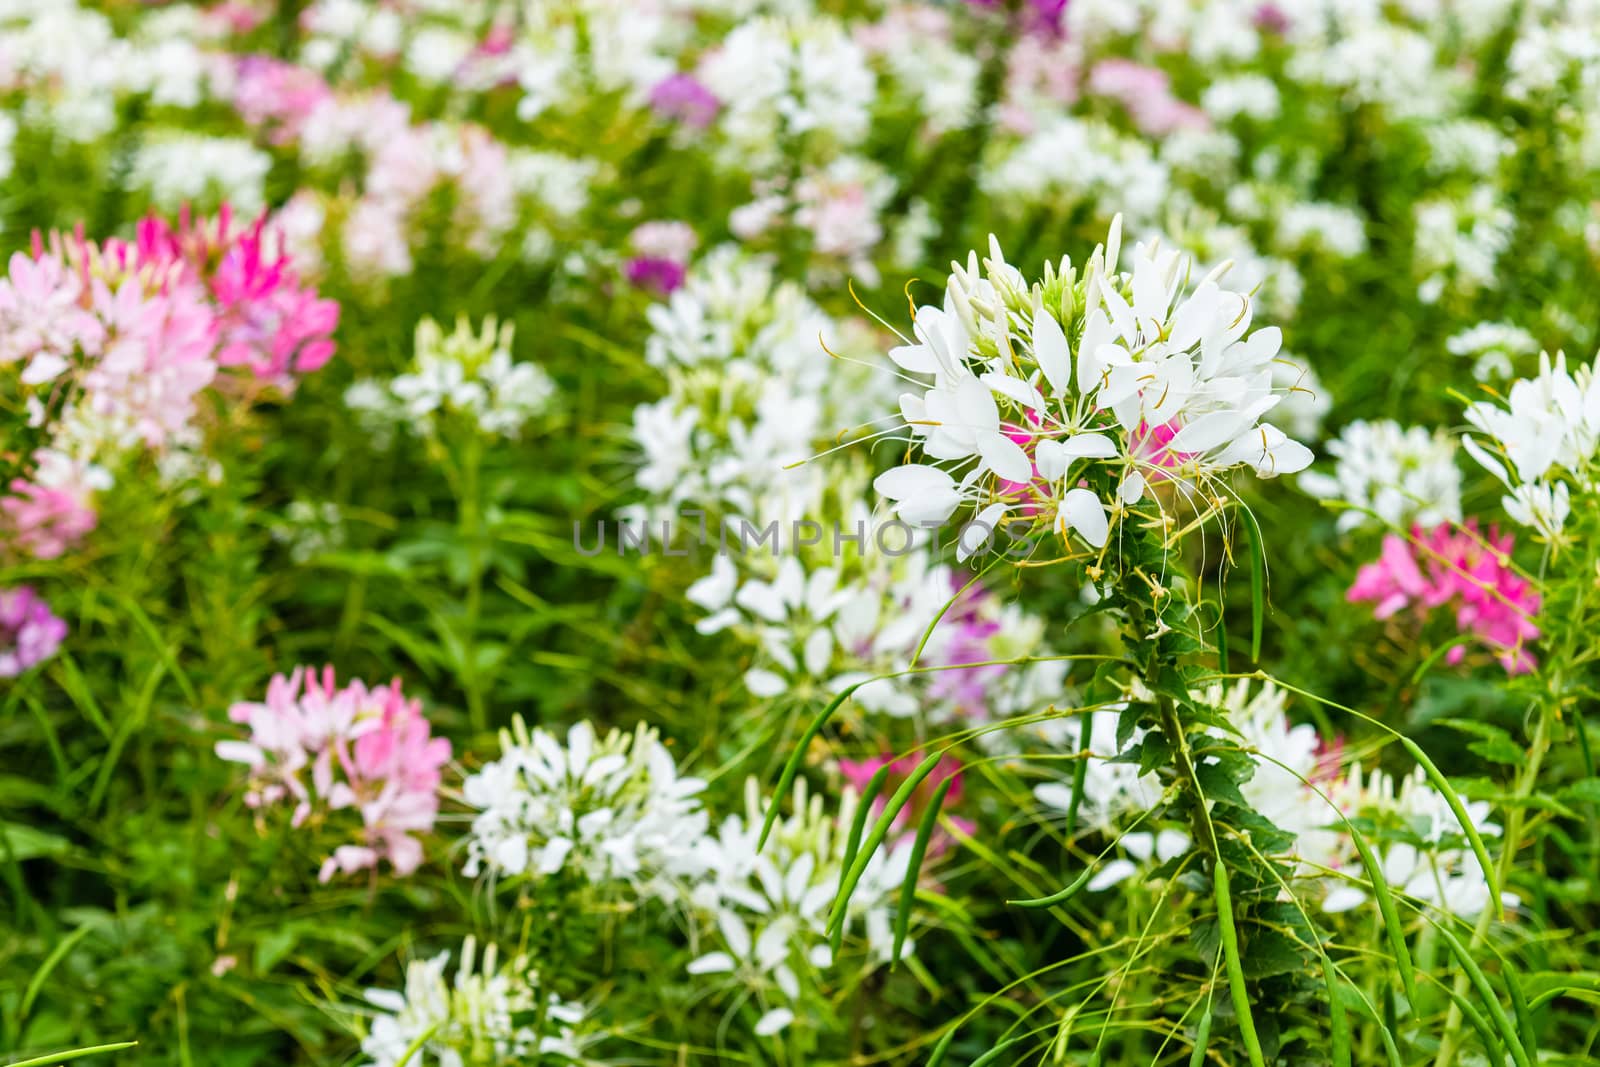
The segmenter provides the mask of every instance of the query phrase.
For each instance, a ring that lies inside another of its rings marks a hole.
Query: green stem
[[[475,733],[487,730],[487,716],[479,675],[476,642],[481,613],[483,568],[483,551],[482,510],[480,496],[480,444],[475,436],[465,451],[462,469],[460,507],[460,533],[468,552],[468,579],[465,608],[465,622],[461,639],[463,663],[461,679],[467,702],[470,721]]]
[[[1157,693],[1157,703],[1163,731],[1174,746],[1176,762],[1185,787],[1191,792],[1193,800],[1193,820],[1197,838],[1212,861],[1214,897],[1233,1006],[1251,1067],[1264,1067],[1264,1057],[1254,1023],[1251,1005],[1242,969],[1242,957],[1233,916],[1231,893],[1226,866],[1220,854],[1216,834],[1182,725],[1171,697]]]
[[[1571,611],[1564,613],[1566,626],[1559,652],[1552,657],[1549,676],[1538,704],[1538,715],[1526,760],[1515,782],[1502,839],[1502,850],[1497,865],[1497,885],[1506,886],[1518,851],[1525,818],[1525,802],[1537,785],[1542,763],[1551,745],[1554,721],[1559,717],[1564,697],[1566,671],[1575,661],[1580,641],[1585,640],[1590,629],[1586,616],[1587,602],[1593,583],[1589,576],[1594,574],[1600,558],[1600,547],[1590,536],[1584,563],[1575,573],[1581,576],[1579,590]],[[1434,1067],[1450,1067],[1459,1049],[1464,1016],[1456,1004],[1466,993],[1470,978],[1462,969],[1453,982],[1454,994]],[[1495,909],[1486,906],[1477,920],[1467,948],[1469,952],[1479,947],[1487,937]],[[1583,730],[1581,718],[1575,728]]]

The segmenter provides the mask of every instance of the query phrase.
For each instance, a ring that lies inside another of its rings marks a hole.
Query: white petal
[[[1007,436],[997,432],[983,431],[977,438],[978,450],[985,463],[1001,477],[1012,482],[1025,483],[1031,481],[1033,474],[1033,467],[1024,450]]]
[[[750,669],[744,676],[745,685],[752,695],[763,698],[773,698],[787,691],[789,685],[782,677],[771,671],[760,669]]]
[[[719,951],[704,955],[690,962],[686,969],[692,975],[729,972],[735,969],[735,961],[728,953]]]
[[[1108,539],[1109,525],[1104,507],[1100,499],[1092,491],[1082,488],[1074,488],[1067,493],[1060,504],[1060,517],[1066,527],[1078,532],[1087,543],[1096,548],[1103,547]]]
[[[963,527],[958,539],[957,552],[958,562],[963,562],[973,554],[993,544],[993,540],[1001,520],[1009,509],[1009,505],[1002,503],[994,503],[981,510],[967,526]]]
[[[1043,411],[1046,402],[1039,390],[1029,383],[1002,373],[990,372],[981,376],[980,380],[995,392],[999,393],[1016,402],[1035,411]]]
[[[1106,863],[1087,884],[1087,889],[1091,892],[1097,892],[1113,886],[1136,874],[1138,869],[1132,862],[1119,858]]]
[[[1121,481],[1117,491],[1119,500],[1126,505],[1131,506],[1139,502],[1143,497],[1147,485],[1145,477],[1141,472],[1135,470],[1129,472]]]
[[[1115,443],[1107,435],[1096,433],[1080,433],[1067,438],[1061,443],[1064,455],[1070,458],[1115,458],[1118,453]]]
[[[873,488],[880,494],[893,500],[905,500],[917,497],[954,491],[955,482],[948,473],[939,468],[918,464],[908,464],[893,468],[874,479]]]
[[[754,1028],[755,1035],[761,1037],[771,1036],[781,1032],[794,1022],[795,1016],[792,1011],[786,1008],[776,1008],[766,1013],[759,1019]]]
[[[1032,339],[1035,358],[1046,379],[1057,395],[1065,393],[1071,388],[1071,362],[1070,349],[1065,335],[1060,326],[1049,312],[1040,307],[1035,309],[1033,321]]]
[[[1248,427],[1249,423],[1241,412],[1234,410],[1220,410],[1203,415],[1179,429],[1166,446],[1173,453],[1197,454],[1227,443]]]

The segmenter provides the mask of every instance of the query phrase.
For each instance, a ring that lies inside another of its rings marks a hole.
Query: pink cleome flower
[[[48,605],[31,587],[22,586],[17,588],[0,590],[0,678],[15,678],[32,667],[54,655],[67,632],[67,625],[52,612]]]
[[[1088,84],[1090,92],[1119,101],[1141,131],[1152,136],[1162,136],[1180,129],[1209,129],[1210,118],[1200,109],[1179,99],[1172,94],[1168,75],[1160,69],[1129,60],[1112,58],[1100,61],[1090,71]]]
[[[679,121],[689,126],[702,129],[711,126],[722,106],[721,102],[710,89],[692,75],[685,73],[678,73],[666,77],[652,88],[649,98],[652,109],[658,116]]]
[[[220,325],[218,362],[222,367],[245,366],[258,378],[287,387],[293,386],[292,375],[319,370],[336,350],[331,337],[341,313],[337,301],[319,298],[314,288],[302,285],[265,212],[246,228],[233,231],[231,207],[224,203],[214,223],[206,219],[192,220],[185,209],[175,232],[161,219],[153,216],[140,224],[140,246],[180,262],[205,284],[216,307]]]
[[[288,143],[296,138],[302,125],[313,112],[334,95],[326,82],[316,71],[267,56],[246,55],[237,58],[237,73],[233,94],[233,104],[248,124],[259,127],[274,126],[272,138],[276,143]]]
[[[66,488],[47,488],[19,478],[12,481],[9,495],[0,499],[0,533],[4,547],[38,559],[56,559],[97,525],[97,514],[79,495]]]
[[[1508,560],[1515,538],[1492,527],[1484,537],[1473,519],[1460,527],[1445,523],[1425,532],[1414,528],[1410,540],[1392,534],[1385,537],[1379,559],[1361,568],[1346,597],[1349,602],[1375,602],[1374,615],[1382,620],[1410,607],[1425,617],[1439,608],[1454,604],[1457,632],[1470,635],[1493,651],[1509,674],[1530,672],[1537,663],[1525,646],[1541,634],[1533,619],[1540,609],[1540,597],[1528,581],[1512,571]],[[1465,659],[1466,647],[1459,644],[1448,652],[1445,660],[1454,665]]]
[[[354,840],[337,845],[320,866],[319,880],[326,883],[336,874],[374,868],[385,859],[399,876],[409,874],[420,865],[424,849],[415,834],[431,832],[437,813],[441,770],[452,754],[448,739],[434,737],[418,701],[405,698],[398,680],[371,690],[359,679],[338,688],[331,665],[319,674],[301,667],[271,680],[265,702],[240,702],[230,707],[229,718],[251,728],[249,741],[221,741],[215,746],[218,757],[250,766],[250,785],[244,800],[253,809],[293,803],[293,827],[322,823],[334,812],[354,810],[361,818]]]

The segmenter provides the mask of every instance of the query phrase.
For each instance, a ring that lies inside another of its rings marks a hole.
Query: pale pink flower
[[[356,275],[369,280],[405,276],[415,269],[407,232],[407,221],[402,211],[388,202],[370,197],[364,197],[356,202],[346,218],[341,235],[343,251],[346,261]]]
[[[422,862],[423,844],[412,834],[430,832],[437,814],[441,769],[451,756],[449,740],[433,737],[418,701],[405,698],[398,681],[370,691],[359,679],[338,688],[331,666],[319,675],[302,667],[271,679],[265,703],[240,702],[229,709],[230,718],[251,728],[249,741],[220,741],[215,748],[220,758],[248,764],[252,781],[244,799],[253,808],[293,802],[292,827],[335,822],[333,813],[352,809],[361,817],[355,840],[336,845],[319,869],[319,880],[326,882],[339,872],[350,873],[387,861],[398,875],[410,874]]]
[[[695,128],[710,127],[723,105],[712,91],[690,73],[676,73],[664,79],[652,88],[649,99],[655,113],[665,118],[674,119]]]
[[[146,293],[137,280],[125,280],[115,290],[97,278],[92,285],[95,311],[108,330],[103,354],[83,375],[84,405],[97,417],[125,429],[150,448],[158,448],[187,429],[194,412],[194,398],[215,378],[217,322],[200,289],[193,285],[176,285],[166,292]]]
[[[1208,129],[1211,121],[1204,111],[1178,99],[1172,94],[1168,75],[1160,69],[1128,60],[1112,58],[1100,61],[1091,70],[1088,83],[1090,92],[1119,101],[1141,131],[1156,137],[1181,129]]]
[[[466,234],[465,243],[469,249],[486,257],[493,257],[501,238],[515,226],[517,219],[517,191],[506,148],[481,127],[469,125],[462,128],[460,135],[461,167],[455,183],[458,191],[456,226]]]
[[[52,380],[68,369],[75,354],[95,355],[105,335],[101,326],[84,307],[84,286],[59,257],[41,251],[35,258],[18,251],[10,259],[8,276],[0,279],[0,366],[26,360],[21,379],[25,385],[39,385]]]
[[[272,139],[279,144],[296,139],[302,124],[333,94],[319,73],[267,56],[249,55],[238,58],[236,79],[233,92],[233,103],[245,121],[255,126],[272,128]]]
[[[10,484],[10,494],[0,498],[0,557],[13,553],[40,559],[56,559],[95,527],[98,517],[90,504],[91,491],[86,482],[70,475],[77,474],[76,466],[64,463],[52,465],[71,468],[68,477],[57,480],[49,477],[49,471],[43,463],[31,480],[16,478]]]

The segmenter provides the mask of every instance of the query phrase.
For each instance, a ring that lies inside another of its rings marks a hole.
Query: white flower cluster
[[[847,792],[838,814],[824,813],[822,796],[808,797],[803,778],[796,786],[792,815],[777,822],[765,849],[756,848],[765,811],[757,779],[746,782],[746,810],[713,829],[697,798],[704,782],[682,776],[656,734],[642,724],[632,736],[615,731],[600,739],[587,721],[571,727],[565,746],[542,729],[528,730],[519,719],[502,737],[502,756],[465,779],[461,798],[477,810],[467,842],[466,873],[545,878],[570,870],[596,886],[622,887],[691,915],[696,939],[710,939],[720,947],[700,953],[689,966],[690,974],[729,974],[769,1006],[755,1029],[758,1035],[774,1034],[794,1021],[804,990],[813,987],[819,971],[832,965],[825,921],[843,877],[844,828],[854,819],[854,794]],[[858,926],[864,931],[867,960],[874,965],[887,961],[892,944],[890,903],[906,875],[911,841],[900,841],[874,855],[847,908],[846,933]],[[369,1040],[392,1050],[453,1010],[442,986],[443,957],[414,965],[407,987],[411,1013],[392,1021]],[[385,994],[381,1006],[399,1012],[399,995]]]
[[[392,426],[411,426],[430,436],[438,431],[438,419],[453,415],[490,437],[517,438],[528,422],[546,411],[556,390],[548,375],[536,364],[513,361],[511,351],[514,334],[513,323],[500,324],[490,315],[476,333],[464,316],[448,336],[432,318],[423,318],[416,329],[412,370],[385,383],[362,379],[346,391],[345,404],[379,430]]]
[[[1185,256],[1154,243],[1136,247],[1130,273],[1119,273],[1120,218],[1106,247],[1097,248],[1080,278],[1067,259],[1031,287],[993,244],[980,274],[976,252],[965,268],[956,263],[943,306],[917,309],[915,340],[889,353],[904,370],[933,378],[931,388],[902,395],[900,412],[923,461],[891,469],[873,483],[908,523],[942,522],[965,503],[979,507],[977,521],[992,529],[1010,513],[1030,522],[1041,515],[1064,538],[1074,534],[1093,549],[1104,548],[1119,517],[1168,483],[1193,501],[1202,489],[1236,467],[1246,466],[1262,477],[1299,471],[1311,462],[1311,451],[1262,419],[1287,394],[1272,381],[1282,335],[1276,327],[1250,332],[1250,297],[1222,286],[1220,269],[1190,287]],[[1081,484],[1096,471],[1103,488]]]
[[[1374,522],[1392,528],[1461,521],[1461,476],[1455,462],[1455,445],[1451,436],[1419,427],[1406,428],[1391,420],[1357,421],[1347,426],[1338,438],[1325,447],[1337,461],[1333,473],[1307,472],[1299,478],[1300,489],[1317,498],[1342,502],[1350,506],[1339,515],[1338,527],[1345,532]]]
[[[1269,682],[1257,689],[1246,679],[1229,686],[1213,685],[1199,699],[1225,713],[1232,729],[1216,736],[1242,746],[1255,762],[1254,774],[1239,787],[1249,805],[1279,828],[1296,836],[1284,858],[1294,861],[1297,877],[1321,884],[1323,910],[1332,914],[1353,909],[1367,898],[1355,883],[1366,880],[1362,861],[1340,817],[1370,821],[1368,837],[1388,879],[1397,891],[1463,918],[1474,918],[1489,902],[1488,882],[1465,840],[1446,798],[1429,784],[1421,767],[1398,784],[1380,770],[1365,779],[1359,765],[1341,774],[1337,761],[1324,753],[1314,726],[1293,723],[1286,713],[1287,693]],[[1116,835],[1133,818],[1160,805],[1161,791],[1155,775],[1141,775],[1135,764],[1114,762],[1115,711],[1099,711],[1065,720],[1071,725],[1056,742],[1060,749],[1090,753],[1077,809],[1081,828]],[[1119,855],[1103,863],[1086,886],[1091,891],[1105,890],[1141,872],[1151,861],[1162,862],[1185,853],[1192,842],[1181,830],[1135,830],[1121,834]],[[1065,812],[1073,806],[1069,775],[1036,785],[1034,796],[1048,811]],[[1497,835],[1486,801],[1467,804],[1468,816],[1481,836]]]
[[[777,147],[785,138],[821,138],[842,149],[858,144],[868,131],[877,82],[863,50],[852,39],[842,24],[823,15],[790,18],[768,17],[744,21],[727,36],[720,48],[703,60],[698,76],[727,108],[718,124],[737,167],[760,171],[782,159]]]
[[[581,721],[569,730],[565,745],[543,729],[528,730],[520,718],[501,737],[502,755],[464,780],[462,799],[476,811],[467,844],[466,873],[546,878],[564,870],[574,872],[597,886],[623,882],[646,896],[675,900],[682,880],[703,874],[700,846],[709,822],[697,798],[705,783],[701,779],[679,776],[673,759],[654,731],[641,724],[633,735],[615,731],[598,738],[591,724]]]
[[[1001,720],[1042,707],[1059,696],[1066,672],[1065,662],[1049,659],[1041,621],[977,588],[951,605],[964,580],[948,566],[933,561],[925,543],[903,553],[875,551],[869,543],[860,566],[819,565],[808,570],[797,555],[784,556],[769,577],[754,575],[748,561],[743,571],[729,557],[717,556],[710,573],[688,588],[687,599],[709,613],[695,625],[704,635],[732,630],[760,652],[759,662],[743,676],[747,689],[756,697],[771,698],[794,692],[838,693],[855,684],[851,702],[866,712],[902,719],[920,715],[929,723]],[[920,665],[939,669],[917,674],[906,673],[921,645]],[[1045,658],[1012,667],[1000,661],[1038,656]]]
[[[889,401],[891,376],[874,374],[860,330],[832,321],[793,286],[775,283],[767,263],[721,248],[698,262],[668,303],[651,308],[647,360],[668,372],[668,394],[635,411],[635,436],[645,456],[636,481],[650,495],[638,518],[651,521],[701,509],[732,538],[776,520],[790,552],[719,553],[687,597],[707,615],[696,624],[701,633],[735,632],[758,651],[759,662],[744,674],[750,693],[765,698],[826,685],[830,692],[872,678],[855,693],[855,704],[872,713],[904,718],[920,712],[942,722],[958,714],[996,719],[1046,702],[1059,691],[1063,665],[1044,661],[1012,670],[985,668],[981,697],[961,672],[876,678],[908,669],[921,637],[961,584],[948,567],[932,562],[927,539],[877,526],[860,496],[867,484],[861,455],[832,452],[840,431],[873,418]],[[972,627],[951,617],[929,638],[921,663],[947,665],[1042,654],[1042,625],[989,599],[983,601],[985,638],[968,640]],[[788,534],[805,521],[816,524],[817,547],[811,554],[795,551]],[[818,338],[842,334],[863,359],[830,359]]]
[[[1154,225],[1168,202],[1172,182],[1169,170],[1155,155],[1146,139],[1121,134],[1097,120],[1059,115],[981,170],[979,181],[1000,208],[1021,210],[1038,203],[1048,203],[1062,210],[1077,204],[1115,203],[1133,226],[1141,228]],[[1058,165],[1062,159],[1074,160],[1070,168]]]
[[[808,798],[803,779],[796,783],[792,815],[776,822],[764,851],[755,849],[765,814],[758,781],[747,780],[745,816],[730,815],[704,845],[709,877],[695,889],[691,901],[705,921],[701,936],[718,945],[689,963],[689,974],[724,975],[756,997],[763,1011],[754,1031],[759,1037],[778,1033],[798,1020],[804,986],[802,979],[832,965],[826,919],[842,882],[846,827],[852,823],[857,800],[847,789],[838,816],[825,814],[821,795]],[[870,963],[887,963],[893,947],[893,902],[908,871],[912,841],[903,840],[875,851],[848,901],[843,923],[863,927]],[[909,937],[902,951],[909,955],[915,947]]]
[[[837,352],[869,352],[860,324],[830,320],[794,283],[777,281],[770,263],[723,246],[700,259],[668,302],[648,309],[651,331],[646,347],[647,361],[667,372],[667,395],[634,411],[634,434],[645,459],[636,480],[651,497],[647,510],[655,517],[670,516],[687,507],[716,509],[753,522],[814,518],[828,483],[815,467],[796,467],[839,434],[871,416],[887,394],[887,380],[852,362],[831,359],[825,345]]]
[[[450,953],[444,952],[430,959],[412,961],[406,967],[403,991],[376,988],[366,991],[366,999],[377,1011],[362,1041],[363,1067],[396,1067],[407,1062],[453,1067],[488,1062],[505,1063],[533,1058],[539,1062],[578,1062],[582,1056],[574,1028],[584,1021],[585,1009],[539,989],[539,978],[528,959],[520,955],[501,962],[496,945],[485,946],[480,959],[474,937],[463,942],[455,975],[448,975]],[[542,1018],[543,1024],[537,1031],[529,1019]]]
[[[1474,851],[1468,846],[1448,799],[1429,783],[1422,767],[1397,782],[1377,768],[1364,780],[1359,764],[1322,790],[1350,818],[1360,817],[1376,825],[1381,834],[1368,834],[1391,889],[1450,914],[1471,919],[1491,903],[1489,884]],[[1323,839],[1338,841],[1338,852],[1321,857],[1320,864],[1350,876],[1348,880],[1328,879],[1330,886],[1322,905],[1326,912],[1343,912],[1361,905],[1368,897],[1359,884],[1367,881],[1366,869],[1338,825],[1330,825]],[[1489,820],[1491,805],[1484,800],[1465,803],[1468,818],[1481,838],[1498,837],[1501,828]],[[1516,897],[1505,893],[1501,902],[1514,905]]]
[[[1446,342],[1446,350],[1455,356],[1474,357],[1473,376],[1480,381],[1512,377],[1516,361],[1538,351],[1538,342],[1530,333],[1512,324],[1500,322],[1481,322],[1449,338]]]
[[[194,39],[206,36],[205,17],[187,9],[162,12],[141,20],[138,37],[118,37],[107,15],[83,7],[75,0],[13,0],[0,7],[0,89],[23,89],[27,98],[22,111],[27,122],[48,127],[56,136],[81,145],[108,135],[117,125],[120,98],[143,95],[154,105],[190,108],[226,88],[226,69],[202,52]]]
[[[168,213],[190,204],[210,207],[227,201],[241,215],[252,215],[261,210],[265,200],[264,183],[271,166],[271,157],[245,139],[176,133],[141,145],[134,159],[129,181],[132,186],[148,190],[155,204]]]
[[[1592,363],[1568,372],[1564,354],[1558,353],[1554,361],[1542,352],[1537,376],[1514,381],[1504,402],[1479,401],[1467,406],[1466,419],[1478,436],[1469,434],[1463,441],[1467,451],[1508,489],[1501,503],[1512,520],[1533,529],[1552,541],[1558,541],[1572,506],[1572,493],[1592,494],[1597,490],[1600,454],[1600,380]]]

